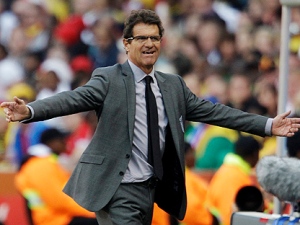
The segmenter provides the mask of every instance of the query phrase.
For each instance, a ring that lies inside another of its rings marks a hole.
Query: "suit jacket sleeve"
[[[266,136],[265,129],[268,117],[263,116],[255,114],[249,113],[217,103],[215,104],[205,99],[199,98],[192,93],[186,86],[182,80],[184,86],[186,102],[186,120],[206,123],[219,126],[241,131],[261,136]]]
[[[32,119],[25,121],[25,123],[38,121],[50,119],[56,117],[63,116],[96,109],[100,115],[102,107],[109,86],[108,73],[104,72],[97,68],[93,73],[91,79],[83,86],[79,87],[72,91],[66,91],[62,92],[50,97],[32,102],[28,104],[34,111],[34,116]]]

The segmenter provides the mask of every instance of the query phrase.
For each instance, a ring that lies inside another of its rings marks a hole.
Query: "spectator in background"
[[[267,109],[267,115],[273,117],[277,112],[278,103],[277,101],[278,97],[277,88],[273,83],[271,83],[264,81],[259,81],[259,82],[254,83],[255,87],[254,93],[257,98],[258,102]],[[260,158],[267,155],[272,155],[276,154],[277,144],[276,145],[277,142],[276,137],[266,137],[263,142],[263,146],[260,152]]]
[[[287,153],[289,157],[294,157],[300,159],[300,132],[296,132],[295,135],[295,136],[289,138],[288,137],[286,141]]]
[[[113,31],[116,28],[112,17],[107,17],[106,18],[102,18],[98,20],[94,24],[91,29],[93,34],[93,38],[92,43],[89,44],[88,51],[88,56],[92,59],[94,68],[101,67],[111,66],[115,64],[118,60],[119,50],[117,46],[117,41]]]
[[[208,187],[207,199],[207,204],[208,208],[213,215],[218,218],[220,223],[226,225],[230,225],[230,220],[233,209],[234,204],[236,195],[240,189],[245,186],[252,185],[257,185],[256,179],[253,179],[252,170],[255,166],[259,159],[259,151],[261,147],[260,142],[256,140],[254,136],[248,135],[246,136],[240,135],[237,141],[235,142],[234,153],[228,153],[225,158],[222,166],[217,170],[212,179]]]
[[[50,149],[50,154],[43,157],[33,156],[29,155],[22,165],[15,178],[15,183],[18,190],[28,202],[28,205],[34,225],[98,225],[98,224],[95,218],[95,214],[84,209],[63,193],[62,189],[69,178],[70,174],[58,163],[58,156],[66,150],[66,134],[54,128],[50,128],[43,132],[40,139],[41,143]]]
[[[39,70],[37,76],[37,88],[38,92],[36,97],[37,99],[41,99],[52,96],[53,95],[60,92],[69,90],[71,89],[70,85],[73,78],[73,73],[69,63],[59,58],[55,58],[51,57],[52,58],[48,58],[44,61],[42,63],[39,68]]]
[[[0,0],[0,43],[6,47],[7,47],[12,31],[18,24],[18,19],[16,15],[12,12],[8,10],[7,10],[6,6],[7,2],[6,0]]]
[[[264,56],[273,57],[273,58],[278,55],[279,49],[278,43],[279,31],[273,28],[269,25],[267,25],[262,26],[258,26],[253,32],[253,45],[254,49]]]
[[[36,123],[28,124],[21,123],[13,124],[9,124],[8,130],[5,138],[7,147],[5,159],[15,164],[18,168],[24,158],[28,155],[28,150],[30,146],[40,143],[40,136],[43,131],[48,128],[45,122],[41,121]],[[23,83],[18,83],[12,86],[8,91],[8,99],[11,99],[15,96],[23,96],[25,102],[30,102],[36,98],[36,93],[34,89],[26,83],[22,82]]]
[[[266,108],[268,117],[269,116],[272,117],[277,114],[277,110],[278,104],[277,100],[278,98],[278,92],[277,88],[274,84],[265,82],[254,83],[255,86],[254,95],[262,106]]]
[[[219,43],[219,49],[221,57],[221,61],[219,66],[222,70],[222,76],[227,82],[230,78],[230,77],[234,72],[234,66],[235,64],[238,60],[238,54],[236,48],[235,35],[231,33],[225,32],[222,36]]]
[[[263,212],[265,208],[265,204],[263,194],[260,189],[257,186],[251,185],[250,185],[240,188],[236,195],[235,199],[235,203],[236,211],[243,211],[247,212],[252,211],[259,212]]]
[[[43,59],[43,58],[41,55],[41,54],[33,52],[26,52],[24,55],[22,63],[23,69],[24,67],[25,77],[24,82],[25,82],[31,86],[32,87],[36,87],[36,74],[41,63],[42,63]]]
[[[261,115],[265,115],[267,112],[266,108],[261,105],[257,100],[253,94],[252,89],[252,83],[250,79],[245,72],[243,73],[237,73],[232,76],[229,82],[228,91],[228,101],[227,105],[244,111],[253,113],[257,113]]]
[[[0,81],[1,79],[0,86],[0,101],[1,101],[5,100],[7,93],[8,89],[15,84],[24,81],[25,77],[24,69],[20,63],[16,60],[11,58],[6,57],[0,61]]]
[[[200,53],[203,58],[204,58],[208,65],[213,65],[211,66],[218,65],[221,61],[221,56],[219,48],[219,44],[222,36],[226,30],[225,24],[224,23],[219,21],[219,20],[208,18],[204,18],[197,32],[197,45]]]
[[[43,99],[64,91],[71,90],[71,83],[73,79],[73,72],[71,67],[68,62],[60,58],[50,57],[44,60],[40,66],[36,76],[37,80],[37,88],[36,86],[37,92],[36,99]],[[55,127],[64,130],[65,128],[64,122],[63,118],[55,118],[45,121],[48,126]]]
[[[296,68],[298,69],[294,69],[290,70],[288,78],[288,86],[287,95],[288,93],[287,100],[287,108],[291,110],[294,113],[299,109],[299,100],[296,98],[299,98],[298,93],[299,95],[299,88],[297,88],[300,84],[300,68]],[[297,107],[298,109],[296,109]],[[298,111],[297,113],[299,113]]]
[[[13,2],[12,8],[13,12],[18,16],[19,22],[18,26],[14,28],[11,35],[9,45],[9,51],[11,56],[20,59],[22,59],[23,56],[27,51],[43,53],[47,49],[51,36],[51,23],[49,23],[49,16],[44,5],[43,1],[29,1],[17,0]]]
[[[6,148],[5,137],[7,131],[8,125],[5,120],[5,114],[1,112],[0,113],[0,164],[4,162],[6,152]]]
[[[85,55],[78,55],[71,60],[70,65],[73,71],[73,80],[71,84],[71,89],[75,89],[77,87],[84,85],[90,78],[94,67],[93,64],[92,60],[87,56]]]

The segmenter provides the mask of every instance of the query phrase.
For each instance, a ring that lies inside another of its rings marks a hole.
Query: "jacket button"
[[[122,176],[124,175],[124,172],[120,171],[122,172],[119,172],[119,175]]]
[[[130,155],[128,154],[126,154],[126,158],[130,158]]]

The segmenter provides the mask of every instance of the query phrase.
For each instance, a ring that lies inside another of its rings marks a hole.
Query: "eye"
[[[161,39],[161,37],[159,36],[150,36],[151,41],[154,42],[159,42]]]
[[[146,36],[137,36],[134,38],[138,41],[142,41],[141,42],[147,41],[148,37]]]

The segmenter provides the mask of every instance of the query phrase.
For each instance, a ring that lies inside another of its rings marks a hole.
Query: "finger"
[[[0,104],[1,108],[7,108],[9,104],[9,102],[3,102]]]
[[[293,124],[299,124],[300,122],[300,118],[292,118],[291,120]]]
[[[300,129],[296,128],[290,128],[290,132],[294,133],[298,131]]]
[[[8,112],[9,111],[7,107],[6,107],[4,108],[3,109],[4,113],[7,114]]]
[[[288,111],[281,114],[280,115],[281,117],[286,118],[289,114],[290,116],[291,110]]]
[[[290,126],[293,128],[300,128],[300,124],[296,123],[295,123]]]
[[[7,113],[6,118],[7,123],[8,122],[11,122],[11,115],[10,117]]]

